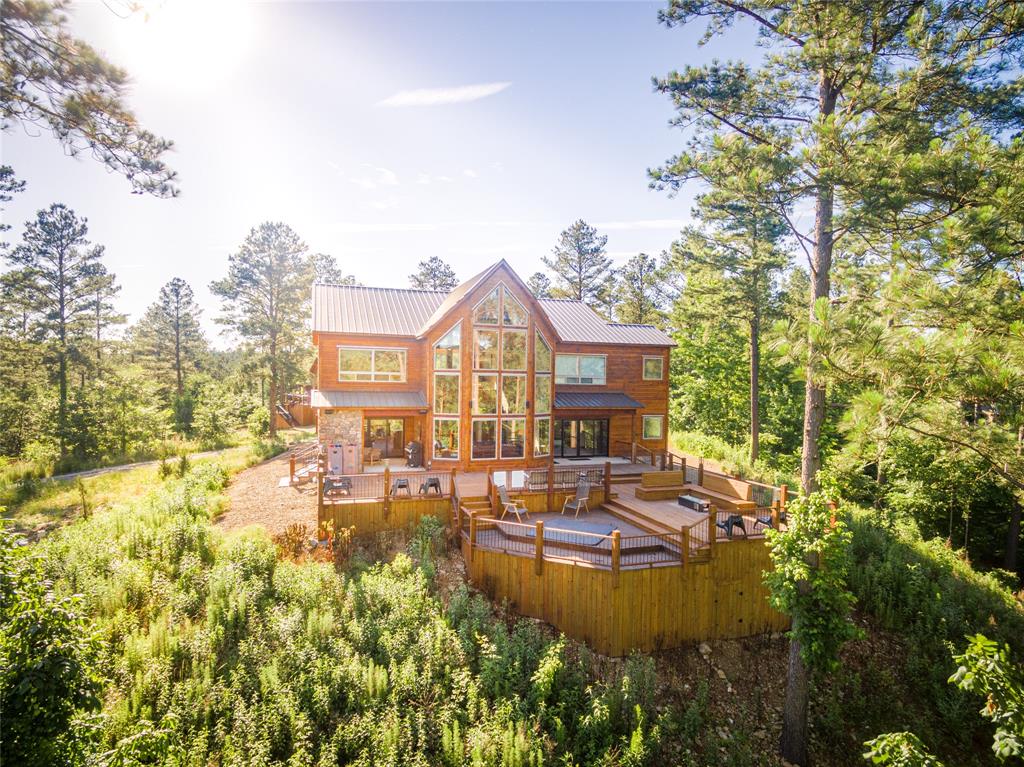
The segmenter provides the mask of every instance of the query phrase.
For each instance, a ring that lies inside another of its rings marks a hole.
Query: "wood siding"
[[[566,384],[555,384],[555,393],[576,391],[587,392],[622,391],[642,404],[644,408],[633,411],[608,411],[586,410],[558,411],[559,418],[612,418],[609,428],[609,442],[637,442],[652,450],[663,450],[667,448],[667,438],[669,349],[660,347],[628,346],[585,344],[558,344],[557,354],[598,354],[607,355],[606,386]],[[643,414],[664,416],[663,438],[659,440],[642,440],[642,418]],[[660,356],[663,360],[663,378],[659,381],[643,381],[643,357]]]
[[[423,391],[427,400],[427,414],[414,424],[425,449],[425,458],[435,468],[457,468],[462,471],[545,466],[552,460],[549,456],[533,457],[535,385],[534,356],[535,332],[539,330],[551,345],[553,353],[608,354],[607,386],[555,385],[554,391],[622,391],[643,404],[643,410],[612,411],[588,410],[554,411],[551,418],[609,418],[609,451],[616,453],[614,442],[630,443],[635,439],[651,450],[664,450],[667,444],[668,382],[668,349],[662,347],[580,344],[560,344],[543,311],[515,273],[502,266],[467,294],[420,339],[405,337],[314,333],[314,341],[319,356],[315,369],[317,388],[325,390]],[[475,305],[500,283],[529,311],[527,389],[528,411],[526,415],[525,454],[524,458],[471,460],[472,425],[473,339],[472,311]],[[461,321],[460,421],[459,460],[433,458],[433,345]],[[338,382],[338,346],[356,346],[380,348],[403,348],[407,350],[407,377],[405,382]],[[641,441],[643,413],[666,416],[663,439]],[[642,381],[643,356],[661,356],[664,360],[664,381]],[[386,411],[378,410],[374,415],[387,416]]]
[[[580,563],[545,560],[538,575],[534,558],[476,548],[470,552],[468,542],[463,540],[463,552],[471,581],[494,601],[509,600],[510,606],[518,613],[546,621],[573,638],[585,642],[599,653],[620,657],[634,650],[646,652],[675,647],[698,640],[742,637],[788,629],[788,618],[772,609],[767,602],[768,592],[762,582],[762,572],[771,566],[764,541],[733,541],[715,547],[711,561],[671,566],[623,569],[618,573]]]
[[[344,528],[354,527],[353,535],[357,537],[391,531],[412,529],[425,516],[432,516],[446,523],[450,519],[451,500],[447,498],[413,498],[409,499],[391,498],[388,509],[383,499],[370,500],[350,503],[324,505],[318,524],[318,530],[328,520],[332,521],[335,533]]]

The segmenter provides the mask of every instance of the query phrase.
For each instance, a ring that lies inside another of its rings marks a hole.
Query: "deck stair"
[[[676,531],[670,530],[663,524],[617,498],[614,498],[603,503],[600,508],[617,518],[648,533],[657,534]]]
[[[298,444],[290,452],[290,475],[287,482],[292,485],[302,484],[309,481],[315,477],[320,466],[321,451],[319,442]]]

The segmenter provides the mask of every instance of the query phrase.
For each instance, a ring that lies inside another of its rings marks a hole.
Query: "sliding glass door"
[[[603,457],[608,455],[608,419],[582,419],[578,420],[560,419],[556,422],[554,440],[555,458],[584,458]]]

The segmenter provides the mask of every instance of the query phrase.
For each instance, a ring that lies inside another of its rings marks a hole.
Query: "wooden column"
[[[636,465],[637,459],[637,444],[634,440],[631,445],[631,462]]]
[[[610,500],[611,492],[611,462],[607,461],[605,464],[603,481],[604,480],[604,493],[605,497],[603,501],[607,502]]]
[[[685,457],[680,457],[680,464],[679,469],[682,473],[682,484],[687,484],[686,476],[686,472],[687,462]]]
[[[772,526],[774,530],[779,530],[780,522],[780,503],[777,499],[772,505],[771,514]]]
[[[289,482],[294,483],[296,478],[295,475],[296,470],[295,463],[295,457],[294,453],[291,453],[289,459]]]
[[[618,587],[620,564],[620,557],[621,535],[619,530],[614,530],[611,535],[612,540],[611,559],[611,563],[613,575],[613,587]]]
[[[712,504],[709,508],[708,526],[709,532],[709,556],[713,554],[715,544],[717,537],[717,508]]]
[[[469,511],[469,538],[470,560],[472,562],[474,555],[474,550],[476,545],[477,535],[477,511]]]
[[[784,484],[780,486],[780,506],[782,511],[786,510],[788,503],[788,485]]]
[[[703,486],[704,474],[704,463],[703,458],[698,459],[697,476],[697,485]]]
[[[674,455],[668,452],[668,470],[670,471],[674,470]]]
[[[318,525],[322,527],[324,523],[324,510],[325,506],[324,495],[324,490],[325,478],[323,472],[318,468],[316,476],[317,499],[318,521]]]
[[[690,541],[690,529],[687,527],[682,527],[680,531],[681,535],[681,560],[683,567],[687,566],[689,561]]]
[[[543,565],[544,537],[544,521],[537,521],[535,524],[536,528],[535,535],[535,572],[538,576],[542,575]]]
[[[383,494],[384,502],[384,513],[386,517],[390,513],[391,497],[391,488],[390,467],[386,464],[383,473],[384,492]]]
[[[555,467],[553,454],[549,462],[547,473],[547,511],[554,511],[554,500],[553,496],[554,490],[554,469]]]

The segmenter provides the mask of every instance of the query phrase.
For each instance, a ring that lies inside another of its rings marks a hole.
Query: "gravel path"
[[[278,487],[279,481],[288,475],[289,465],[289,454],[285,453],[239,473],[229,484],[226,494],[229,499],[229,505],[226,511],[217,518],[216,523],[223,530],[234,530],[253,525],[264,526],[272,536],[282,532],[291,524],[305,524],[312,536],[317,526],[315,480],[296,487]]]

